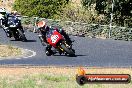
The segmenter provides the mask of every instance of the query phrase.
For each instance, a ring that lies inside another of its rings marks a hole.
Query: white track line
[[[31,57],[36,56],[36,52],[28,49],[23,49],[30,52],[32,52],[32,55],[28,56],[24,56],[23,58],[27,58]]]

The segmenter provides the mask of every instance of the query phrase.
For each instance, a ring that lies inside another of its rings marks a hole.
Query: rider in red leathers
[[[72,43],[71,39],[69,37],[65,32],[64,30],[55,28],[51,28],[48,26],[47,26],[45,21],[41,21],[37,23],[38,30],[36,31],[39,33],[39,37],[41,40],[43,45],[46,45],[46,54],[48,55],[49,54],[50,55],[54,53],[51,49],[52,47],[53,46],[49,45],[46,39],[46,33],[50,32],[48,31],[56,30],[61,34],[63,35],[69,45],[73,44]]]

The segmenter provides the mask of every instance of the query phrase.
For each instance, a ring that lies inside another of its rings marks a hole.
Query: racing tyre
[[[73,50],[72,49],[68,49],[63,43],[61,46],[68,55],[69,53],[69,56],[75,56],[75,54]]]
[[[23,42],[26,42],[27,40],[23,32],[19,29],[18,30],[20,38]]]
[[[20,39],[16,36],[14,36],[15,40],[15,41],[19,41]]]
[[[16,33],[14,33],[14,37],[16,41],[19,41],[20,39],[18,34]]]

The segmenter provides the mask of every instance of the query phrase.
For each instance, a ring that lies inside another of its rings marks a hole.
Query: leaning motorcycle
[[[76,50],[72,49],[72,44],[69,45],[64,37],[56,30],[52,30],[51,32],[50,30],[48,34],[47,32],[46,38],[48,43],[52,46],[58,51],[60,55],[63,54],[71,56],[75,56],[75,51]],[[46,53],[47,57],[48,56],[52,55],[52,53]]]
[[[5,30],[8,32],[6,33],[10,35],[7,37],[14,37],[16,41],[17,40],[20,40],[24,42],[27,41],[26,36],[25,38],[25,34],[23,30],[21,25],[21,21],[17,18],[12,16],[9,16],[8,19],[7,28]]]
[[[0,17],[0,26],[4,25],[3,24],[4,17]]]

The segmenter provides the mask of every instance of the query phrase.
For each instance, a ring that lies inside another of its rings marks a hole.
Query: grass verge
[[[12,56],[10,57],[17,56],[18,56],[22,54],[21,49],[14,47],[10,45],[0,45],[0,57],[8,57]]]
[[[18,67],[14,68],[7,67],[5,68],[1,67],[0,70],[0,88],[132,88],[132,82],[128,84],[86,84],[83,86],[81,86],[76,83],[75,76],[77,73],[78,68],[60,67],[27,67],[29,68],[25,67],[19,68]],[[86,73],[90,74],[94,73],[92,74],[128,74],[132,75],[132,69],[130,68],[96,68],[85,68],[86,72]]]

